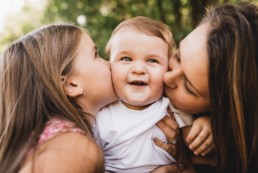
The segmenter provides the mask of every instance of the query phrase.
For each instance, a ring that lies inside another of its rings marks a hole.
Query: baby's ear
[[[65,94],[70,97],[75,97],[79,96],[83,94],[83,89],[79,84],[79,82],[75,79],[71,78],[73,77],[68,78],[64,77],[61,77],[61,83],[62,83]]]

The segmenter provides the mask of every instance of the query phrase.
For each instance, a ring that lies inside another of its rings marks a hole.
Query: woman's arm
[[[54,173],[58,172],[67,173],[73,172],[74,173],[104,173],[104,160],[102,152],[95,142],[90,136],[86,136],[78,133],[74,133],[68,132],[70,133],[65,133],[57,136],[43,144],[37,149],[35,154],[35,158],[31,157],[27,159],[24,165],[20,171],[20,173],[31,173],[33,165],[34,163],[34,168],[35,172],[50,173]]]

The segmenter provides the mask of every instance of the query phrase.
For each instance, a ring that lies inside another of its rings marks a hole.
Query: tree
[[[109,57],[105,57],[104,50],[106,44],[114,28],[122,21],[132,17],[141,15],[162,21],[171,27],[175,41],[177,43],[198,24],[205,11],[206,6],[210,4],[217,3],[219,4],[227,2],[239,2],[242,0],[108,0],[110,1],[102,0],[52,0],[48,0],[47,5],[44,11],[44,17],[42,21],[36,20],[44,24],[58,22],[67,22],[76,24],[86,28],[87,29],[99,48],[101,56],[107,59]],[[15,36],[9,34],[8,38],[2,36],[2,44],[20,35],[19,34]],[[40,25],[36,25],[30,26],[31,23],[26,23],[22,28],[26,28],[30,27],[29,28],[37,27]],[[35,13],[34,9],[34,14],[30,15],[31,21]],[[23,30],[22,29],[21,33],[28,32]]]

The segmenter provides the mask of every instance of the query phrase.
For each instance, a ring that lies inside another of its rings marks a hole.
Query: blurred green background
[[[104,48],[110,36],[113,29],[122,21],[129,18],[140,15],[145,16],[162,21],[170,26],[177,44],[181,39],[195,27],[205,10],[205,8],[211,4],[220,4],[228,2],[242,2],[245,0],[18,0],[20,1],[14,0],[9,6],[16,7],[9,10],[16,9],[16,11],[7,11],[8,13],[1,22],[0,39],[0,52],[2,52],[3,48],[10,42],[30,31],[43,25],[54,23],[69,22],[86,28],[92,37],[98,47],[100,55],[106,59],[108,59],[104,53]],[[248,0],[250,1],[258,4],[258,0]],[[1,0],[1,6],[7,10],[2,4],[3,0]]]

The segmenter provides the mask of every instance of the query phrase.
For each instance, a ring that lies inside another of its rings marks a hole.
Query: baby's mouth
[[[142,81],[134,81],[129,83],[130,85],[141,86],[146,86],[148,84]]]

